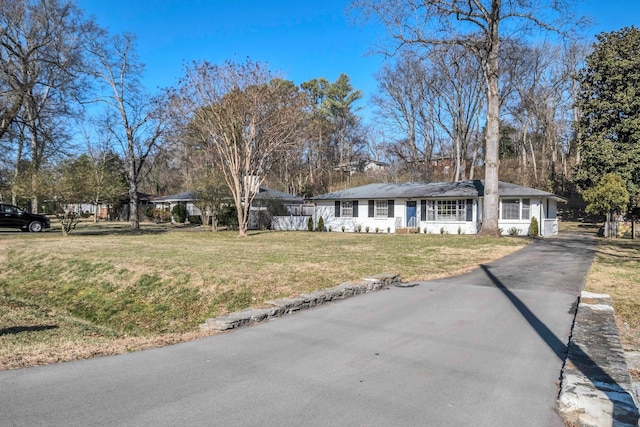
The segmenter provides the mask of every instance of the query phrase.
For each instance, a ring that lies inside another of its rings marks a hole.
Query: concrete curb
[[[222,331],[245,326],[273,318],[279,317],[327,303],[331,301],[338,300],[361,294],[376,291],[400,283],[400,275],[392,273],[384,273],[369,278],[365,278],[360,282],[347,282],[334,287],[290,298],[285,298],[265,302],[270,307],[262,308],[252,308],[209,319],[199,326],[201,330],[207,330]]]
[[[558,402],[558,408],[567,425],[585,427],[615,426],[617,427],[638,426],[640,417],[634,397],[632,382],[626,362],[614,316],[614,310],[609,295],[582,292],[579,303],[569,344],[567,357],[562,373],[562,382]]]

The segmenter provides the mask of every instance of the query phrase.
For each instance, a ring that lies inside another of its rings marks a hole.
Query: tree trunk
[[[137,186],[133,181],[130,185],[129,194],[130,199],[129,206],[129,220],[132,230],[139,230],[140,226],[138,216],[138,199]]]
[[[129,162],[128,167],[129,189],[129,220],[132,230],[139,230],[140,226],[138,216],[138,196],[137,185],[138,179],[135,161],[135,156],[132,139],[130,137],[129,142]]]
[[[460,139],[461,139],[459,135],[457,135],[455,139],[455,158],[456,160],[454,181],[456,182],[460,181],[461,173],[461,143]]]
[[[499,93],[499,68],[498,53],[499,49],[498,26],[500,7],[500,0],[493,0],[492,5],[492,14],[494,18],[490,24],[491,32],[491,48],[488,53],[485,75],[487,80],[487,126],[485,156],[485,178],[482,225],[479,234],[483,236],[500,236],[498,223],[499,215],[499,111],[500,104]]]

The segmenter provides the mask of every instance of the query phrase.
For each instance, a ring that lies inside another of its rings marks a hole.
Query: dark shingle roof
[[[260,187],[258,193],[256,194],[254,199],[259,200],[281,200],[282,202],[297,203],[303,203],[303,198],[301,197],[292,195],[278,190],[270,189],[264,187]]]
[[[316,196],[311,200],[335,200],[368,199],[409,198],[465,198],[482,197],[484,193],[484,180],[468,180],[453,182],[432,182],[428,183],[422,182],[400,183],[378,183],[361,186]],[[559,197],[544,191],[500,181],[499,186],[499,193],[501,197],[552,197],[561,200]]]
[[[281,191],[260,187],[259,192],[255,195],[255,199],[260,200],[280,200],[284,202],[295,203],[303,203],[303,198],[286,193]],[[153,202],[188,202],[196,200],[196,193],[192,191],[186,191],[177,194],[166,196],[162,196],[153,198]]]
[[[195,198],[195,192],[191,191],[186,191],[174,195],[154,197],[152,200],[155,202],[180,202],[193,201]]]

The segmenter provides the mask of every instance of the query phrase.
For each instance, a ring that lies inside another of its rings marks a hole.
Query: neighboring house
[[[130,208],[129,203],[130,199],[128,195],[123,195],[119,202],[113,204],[100,202],[97,206],[91,203],[71,204],[64,204],[64,211],[72,211],[81,215],[84,214],[97,215],[97,219],[108,220],[113,220],[130,221],[129,212]],[[144,220],[145,211],[148,207],[153,205],[152,197],[145,193],[138,192],[138,216],[140,220]]]
[[[259,187],[258,192],[255,196],[250,211],[249,228],[259,228],[258,219],[258,212],[267,210],[275,201],[283,204],[289,216],[299,216],[306,215],[311,216],[313,212],[306,212],[303,203],[304,201],[302,197],[294,196],[284,192],[263,187]],[[197,216],[201,215],[201,211],[196,205],[197,200],[195,192],[191,191],[187,191],[178,194],[153,198],[154,206],[159,209],[169,209],[170,212],[177,204],[184,204],[189,216]]]
[[[317,196],[311,199],[315,202],[315,222],[322,216],[325,227],[333,231],[365,231],[368,226],[370,232],[396,232],[403,229],[411,229],[434,234],[477,234],[481,227],[484,183],[481,179],[454,182],[412,183],[388,184],[371,184]],[[528,235],[531,220],[534,216],[539,221],[539,236],[550,236],[558,234],[557,202],[565,202],[562,198],[547,192],[504,182],[499,182],[500,205],[499,224],[502,234]]]
[[[340,164],[334,167],[334,170],[344,173],[348,173],[349,175],[353,175],[356,173],[363,173],[375,171],[385,170],[389,168],[389,164],[384,162],[373,160],[356,160]]]
[[[305,215],[312,216],[314,212],[308,212],[307,206],[304,205],[304,201],[302,197],[292,195],[281,191],[260,187],[258,192],[255,196],[251,207],[248,224],[249,229],[257,229],[268,225],[261,223],[259,212],[268,211],[274,202],[281,203],[286,209],[287,216],[283,215],[285,212],[277,212],[270,219],[270,228],[280,230],[298,230],[305,229],[307,225],[305,219]]]
[[[365,172],[386,170],[389,168],[389,164],[384,162],[373,160],[369,160],[364,163],[363,170]]]
[[[195,203],[196,199],[195,192],[191,191],[186,191],[184,192],[167,196],[154,197],[152,200],[156,209],[167,209],[171,211],[173,207],[179,204],[185,205],[188,216],[200,216],[201,212],[199,208],[196,207]]]
[[[120,205],[110,209],[113,213],[112,216],[122,221],[130,221],[129,204],[130,198],[127,196],[122,200]],[[153,206],[152,196],[141,192],[137,192],[138,200],[138,220],[144,220],[146,208]],[[103,217],[103,214],[107,213],[107,216],[112,215],[102,209],[99,214],[99,218]]]

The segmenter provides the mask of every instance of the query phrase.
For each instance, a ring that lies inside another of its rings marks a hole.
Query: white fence
[[[271,222],[271,229],[279,231],[304,231],[308,230],[308,223],[310,216],[296,216],[292,215],[290,216],[276,216],[272,217]]]
[[[558,224],[557,219],[546,219],[544,220],[543,221],[543,231],[542,236],[544,237],[553,236],[558,234]]]

